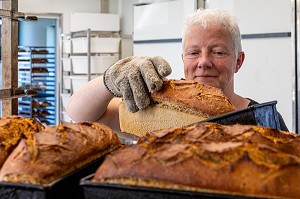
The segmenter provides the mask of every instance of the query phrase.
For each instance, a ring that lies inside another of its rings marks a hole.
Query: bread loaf
[[[189,80],[169,80],[164,82],[163,87],[158,91],[151,94],[151,99],[152,101],[150,106],[135,113],[128,112],[125,106],[124,102],[120,102],[119,111],[120,128],[122,132],[134,134],[140,137],[145,135],[148,132],[165,128],[175,127],[179,127],[183,126],[216,116],[237,110],[234,107],[220,89],[193,81]]]
[[[122,144],[121,143],[117,135],[108,127],[102,124],[90,122],[83,122],[74,124],[68,123],[62,123],[61,125],[49,127],[42,131],[36,134],[30,139],[22,139],[21,141],[5,162],[0,172],[0,180],[4,181],[24,183],[35,184],[47,184],[85,165],[118,147]]]
[[[0,120],[0,169],[1,167],[8,156],[17,145],[23,136],[24,137],[29,138],[33,136],[33,134],[39,131],[44,129],[44,127],[41,123],[34,119],[22,117],[20,116],[9,116],[5,117],[1,117]]]
[[[40,108],[41,107],[39,101],[35,99],[33,99],[32,102],[32,108]]]
[[[166,129],[150,133],[140,139],[136,145],[131,145],[115,151],[111,155],[107,156],[105,160],[96,172],[92,181],[137,186],[143,186],[170,189],[239,195],[258,197],[300,198],[300,191],[298,187],[300,180],[300,136],[295,134],[267,128],[255,126],[245,126],[239,125],[225,126],[218,124],[202,122],[179,128]]]
[[[52,106],[51,102],[45,101],[44,101],[40,104],[43,108],[44,107]]]

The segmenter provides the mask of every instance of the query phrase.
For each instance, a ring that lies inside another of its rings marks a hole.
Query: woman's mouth
[[[217,76],[207,75],[201,75],[199,76],[195,76],[194,80],[201,83],[205,83],[207,84],[214,85],[215,81],[216,83]]]

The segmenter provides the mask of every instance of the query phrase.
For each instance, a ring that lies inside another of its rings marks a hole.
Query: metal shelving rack
[[[56,125],[56,112],[55,108],[56,98],[55,94],[56,86],[56,64],[55,47],[41,46],[19,46],[18,59],[19,87],[29,88],[37,91],[37,95],[20,98],[18,101],[18,115],[31,118],[35,118],[39,119],[43,123],[50,125]]]
[[[97,38],[120,38],[120,31],[94,31],[90,29],[85,29],[87,30],[76,31],[65,34],[61,34],[61,62],[60,60],[61,68],[61,72],[60,70],[61,75],[60,79],[61,81],[60,94],[61,102],[60,111],[60,120],[69,122],[72,120],[68,116],[64,107],[64,106],[74,91],[72,80],[73,81],[75,80],[70,79],[69,87],[66,89],[66,78],[76,77],[86,77],[87,81],[91,80],[93,76],[100,76],[104,73],[93,73],[91,68],[92,66],[92,57],[111,56],[116,56],[118,60],[120,57],[120,43],[118,48],[119,48],[117,52],[91,52],[92,47],[92,43],[91,39],[96,37]],[[83,74],[78,74],[80,75],[74,73],[73,64],[72,58],[77,57],[85,57],[87,60],[86,65],[82,65],[82,67],[86,68],[86,72]],[[73,44],[72,39],[77,39],[75,38],[86,39],[86,41],[83,47],[86,48],[86,52],[78,53],[79,52],[74,52],[74,48]],[[63,64],[63,59],[68,59],[70,64],[67,70],[64,63]],[[67,49],[64,45],[68,45]],[[68,44],[65,43],[67,40]]]

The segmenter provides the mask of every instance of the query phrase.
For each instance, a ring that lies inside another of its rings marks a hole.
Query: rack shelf
[[[31,118],[35,118],[39,120],[47,125],[56,125],[56,98],[55,94],[56,88],[56,60],[55,47],[43,46],[19,46],[18,59],[18,78],[19,86],[29,87],[38,91],[37,95],[28,97],[20,98],[18,101],[18,114],[22,116]]]
[[[111,65],[119,60],[120,56],[120,45],[121,41],[120,32],[116,31],[95,31],[89,29],[61,35],[61,75],[61,81],[60,96],[61,98],[60,113],[61,120],[71,122],[65,111],[65,107],[71,95],[81,86],[85,83],[99,76],[103,75],[104,71]]]

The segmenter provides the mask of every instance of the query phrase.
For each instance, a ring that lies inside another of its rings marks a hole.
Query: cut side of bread
[[[119,106],[119,119],[121,131],[127,133],[136,135],[140,137],[144,136],[146,133],[157,130],[173,127],[180,127],[207,119],[211,117],[218,116],[230,112],[235,111],[236,109],[220,89],[193,81],[189,80],[169,80],[164,82],[163,87],[158,91],[151,94],[151,105],[134,113],[128,112],[124,102],[121,102]]]
[[[208,118],[208,115],[198,115],[192,114],[185,112],[181,112],[173,109],[152,105],[146,108],[135,113],[128,112],[124,103],[123,102],[119,105],[120,121],[120,126],[123,132],[124,132],[136,135],[140,137],[144,136],[147,133],[156,130],[173,127],[180,127],[189,124],[197,122]]]

